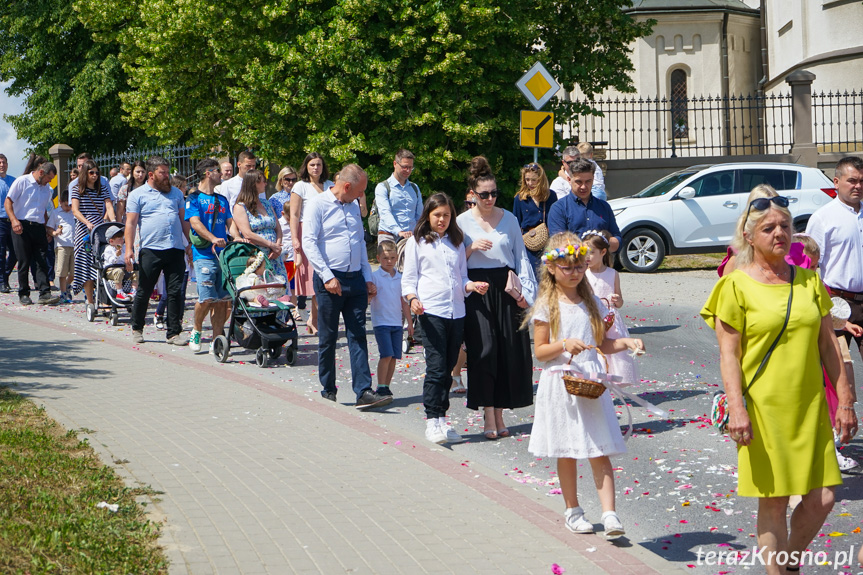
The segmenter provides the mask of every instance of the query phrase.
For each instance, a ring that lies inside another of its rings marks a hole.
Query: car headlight
[[[613,209],[613,214],[615,217],[622,213],[626,208],[616,208],[618,209]]]

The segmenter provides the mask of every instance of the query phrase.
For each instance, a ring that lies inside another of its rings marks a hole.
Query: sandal
[[[498,437],[502,438],[509,437],[510,435],[510,431],[506,428],[501,428],[503,429],[498,429],[497,432]]]
[[[485,439],[490,440],[494,440],[498,439],[498,435],[496,430],[492,429],[490,430],[484,430],[484,435]]]
[[[451,388],[451,392],[457,394],[463,394],[467,392],[467,388],[463,385],[461,376],[453,376],[452,378],[453,382],[453,386]]]

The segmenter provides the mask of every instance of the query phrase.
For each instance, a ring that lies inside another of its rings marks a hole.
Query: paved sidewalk
[[[10,306],[0,312],[0,382],[32,398],[68,429],[80,429],[108,465],[114,462],[130,484],[147,484],[163,494],[152,504],[153,517],[164,521],[162,542],[172,563],[171,574],[246,573],[550,573],[552,564],[558,564],[569,573],[681,573],[677,566],[626,542],[614,546],[595,536],[574,536],[564,528],[560,510],[460,457],[457,449],[431,446],[420,435],[392,431],[380,423],[388,414],[360,414],[351,407],[326,402],[317,395],[269,380],[254,365],[218,365],[210,358],[152,341],[140,346],[130,345],[128,328],[96,333],[50,310]],[[338,399],[348,402],[349,388]]]

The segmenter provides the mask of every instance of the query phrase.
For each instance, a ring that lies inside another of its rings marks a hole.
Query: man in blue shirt
[[[185,219],[184,200],[182,192],[170,183],[169,164],[163,157],[151,156],[147,161],[148,182],[130,193],[127,200],[125,236],[126,244],[125,261],[128,272],[133,270],[133,248],[137,229],[140,224],[140,244],[138,268],[139,282],[132,309],[132,331],[134,343],[144,343],[143,328],[150,296],[162,272],[165,276],[167,296],[167,343],[184,346],[188,341],[181,336],[184,305],[183,290],[185,271],[184,235],[188,235],[190,225]],[[186,246],[185,250],[191,257],[191,248]]]
[[[611,253],[616,252],[620,245],[622,238],[610,205],[605,201],[594,197],[591,192],[595,169],[592,163],[585,159],[579,159],[569,163],[570,182],[572,193],[554,203],[549,212],[547,225],[549,229],[549,235],[567,231],[574,233],[580,237],[586,232],[592,230],[600,231],[605,230],[611,233],[612,237],[609,241]]]
[[[408,179],[414,168],[415,155],[405,149],[399,149],[395,156],[393,164],[394,170],[392,176],[375,186],[375,203],[380,219],[378,235],[378,242],[386,240],[398,242],[411,236],[423,210],[423,200],[418,186]]]
[[[9,277],[17,262],[14,250],[12,244],[12,233],[10,220],[5,210],[4,203],[10,187],[15,179],[7,173],[8,166],[8,162],[7,158],[4,154],[0,154],[0,293],[10,293],[9,282]]]
[[[323,388],[322,395],[327,400],[336,401],[336,375],[335,356],[340,314],[344,319],[350,358],[353,390],[356,395],[356,408],[361,410],[388,405],[393,400],[393,396],[381,396],[372,391],[366,332],[366,312],[368,305],[368,297],[377,294],[368,260],[359,205],[355,201],[364,193],[368,181],[366,173],[356,163],[343,167],[336,185],[311,199],[305,207],[302,242],[305,253],[314,270],[313,285],[318,302],[319,376]]]
[[[223,285],[223,280],[218,261],[218,254],[226,245],[227,232],[232,222],[226,198],[214,193],[214,188],[221,183],[220,167],[218,161],[209,158],[199,161],[196,168],[199,178],[198,191],[189,195],[185,205],[185,219],[190,223],[192,230],[191,234],[210,242],[210,246],[200,247],[192,244],[192,255],[197,285],[198,301],[195,306],[193,330],[189,339],[189,348],[196,353],[201,350],[201,336],[204,318],[210,313],[213,333],[213,340],[224,333],[224,327],[231,302],[230,297]]]

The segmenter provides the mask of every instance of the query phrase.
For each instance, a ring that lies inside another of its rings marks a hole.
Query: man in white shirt
[[[228,202],[228,206],[232,209],[235,204],[241,190],[243,178],[248,171],[255,168],[256,164],[256,156],[251,151],[243,151],[238,155],[237,166],[237,175],[225,181],[220,185],[215,187],[215,192],[227,198]]]
[[[863,197],[863,159],[855,157],[845,157],[838,162],[834,175],[837,197],[814,213],[809,219],[806,231],[819,245],[821,252],[819,266],[822,278],[832,295],[846,299],[852,310],[849,322],[863,326],[863,213],[860,208]],[[863,353],[863,336],[854,336],[858,347]],[[842,331],[836,333],[850,342],[852,334]]]
[[[128,162],[124,162],[120,165],[118,173],[109,181],[112,199],[116,202],[120,188],[127,184],[128,178],[132,171],[132,165]]]
[[[13,245],[18,262],[19,300],[22,305],[31,305],[28,275],[31,271],[40,296],[38,302],[43,305],[53,305],[59,302],[59,297],[51,295],[51,290],[48,278],[48,263],[44,255],[48,247],[46,226],[47,210],[52,198],[53,190],[48,184],[56,174],[56,167],[51,162],[45,162],[30,174],[23,175],[14,181],[6,197],[4,207],[11,224]]]
[[[233,166],[230,161],[226,160],[220,164],[220,171],[221,181],[224,182],[232,178],[233,176]]]
[[[381,396],[372,391],[366,332],[366,313],[369,295],[377,294],[367,256],[360,209],[356,201],[365,191],[368,181],[366,173],[356,163],[343,167],[336,185],[311,199],[305,209],[302,242],[305,254],[314,269],[313,284],[318,303],[319,377],[323,387],[322,396],[331,401],[336,401],[336,377],[335,354],[340,314],[344,319],[350,357],[353,390],[356,395],[356,408],[361,410],[388,405],[393,400],[392,396]]]
[[[559,200],[564,198],[573,192],[569,181],[570,177],[568,163],[580,159],[580,152],[576,146],[567,146],[562,153],[562,165],[556,178],[551,183],[549,187],[551,191],[555,192]]]

